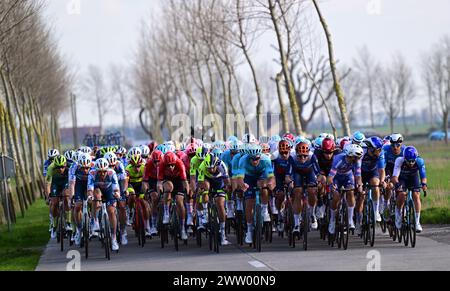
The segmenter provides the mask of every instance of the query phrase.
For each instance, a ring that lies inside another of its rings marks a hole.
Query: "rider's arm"
[[[422,186],[426,192],[426,190],[428,181],[427,182],[426,168],[424,160],[422,158],[418,158],[417,160],[417,164],[419,168],[419,172],[421,180]]]
[[[95,178],[94,171],[92,171],[89,173],[88,180],[87,189],[87,193],[88,197],[92,197],[94,192],[95,184],[94,182]]]
[[[401,168],[404,162],[404,158],[402,157],[400,157],[396,159],[393,174],[393,178],[392,176],[391,180],[394,185],[398,183],[398,179],[400,176],[401,172]]]
[[[119,186],[117,174],[114,172],[112,172],[112,184],[113,194],[115,198],[119,199],[120,197],[120,186]]]

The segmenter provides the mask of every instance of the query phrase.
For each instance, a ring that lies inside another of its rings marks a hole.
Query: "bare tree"
[[[110,102],[107,95],[105,81],[102,73],[99,67],[92,65],[88,66],[88,76],[86,80],[86,86],[90,93],[93,98],[89,98],[95,105],[97,112],[99,123],[100,130],[102,133],[104,128],[103,125],[104,119],[110,108]]]
[[[116,96],[122,117],[122,131],[124,134],[128,125],[127,116],[127,111],[126,101],[127,97],[126,86],[127,82],[125,69],[121,66],[113,64],[110,67],[111,85],[112,96]]]
[[[447,34],[436,44],[432,48],[425,58],[424,74],[426,75],[425,81],[431,98],[432,98],[430,106],[435,101],[440,112],[442,120],[442,128],[445,133],[445,138],[447,145],[449,141],[448,128],[450,109],[450,38]]]
[[[353,61],[353,67],[357,70],[361,77],[361,81],[366,89],[362,92],[368,99],[369,103],[370,119],[372,129],[375,127],[375,98],[375,93],[376,83],[378,79],[378,75],[380,68],[379,64],[376,62],[366,46],[364,46],[358,50],[357,57]]]

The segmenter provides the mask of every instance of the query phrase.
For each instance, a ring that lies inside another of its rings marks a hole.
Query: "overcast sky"
[[[321,2],[322,11],[328,21],[335,45],[336,57],[345,63],[350,63],[358,47],[366,44],[372,53],[380,60],[387,62],[395,52],[401,52],[415,70],[419,70],[419,58],[422,52],[427,50],[445,34],[450,34],[450,0],[326,0]],[[61,50],[71,66],[75,67],[80,77],[84,75],[87,67],[91,64],[106,68],[112,63],[130,64],[139,35],[140,23],[157,10],[160,0],[46,0],[48,21],[54,28]],[[78,125],[95,125],[97,121],[96,116],[87,102],[79,102]],[[265,60],[264,55],[274,52],[267,46],[259,51],[258,59],[260,64]],[[62,126],[70,126],[70,118],[63,118]],[[106,122],[120,124],[111,115]],[[420,76],[417,72],[416,77]]]

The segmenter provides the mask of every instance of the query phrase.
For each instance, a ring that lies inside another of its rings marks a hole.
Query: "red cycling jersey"
[[[181,151],[177,151],[176,154],[180,160],[182,160],[183,163],[185,167],[186,171],[186,173],[189,173],[190,164],[190,160],[188,156],[185,152]]]
[[[147,182],[151,179],[152,179],[156,180],[158,177],[157,167],[153,161],[153,159],[148,159],[148,160],[145,166],[145,169],[143,181]]]
[[[161,162],[158,167],[158,174],[157,176],[159,181],[169,180],[174,179],[179,179],[184,181],[187,180],[186,169],[184,164],[182,160],[178,159],[177,160],[175,166],[175,167],[172,171],[169,167],[164,161]]]

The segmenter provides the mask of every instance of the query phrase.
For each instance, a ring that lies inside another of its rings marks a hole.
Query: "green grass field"
[[[48,226],[48,207],[43,200],[38,200],[35,204],[30,207],[26,214],[25,218],[17,218],[17,224],[13,225],[13,231],[9,233],[6,225],[0,226],[0,271],[6,270],[11,271],[33,271],[36,267],[43,250],[49,239]]]
[[[423,206],[422,221],[425,225],[426,223],[435,224],[450,224],[450,147],[442,143],[431,143],[433,144],[421,145],[416,145],[421,155],[425,160],[427,168],[427,174],[429,182],[429,189],[428,197],[423,199]]]

